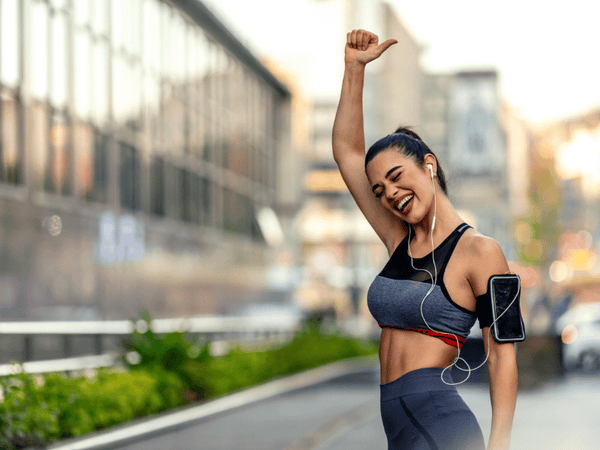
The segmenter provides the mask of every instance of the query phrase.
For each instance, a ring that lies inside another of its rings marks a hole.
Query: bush
[[[261,352],[246,352],[239,348],[234,349],[221,358],[210,358],[201,362],[189,361],[180,366],[179,374],[186,381],[189,389],[196,394],[198,398],[208,398],[221,395],[264,382],[270,379],[291,374],[337,360],[376,353],[377,345],[373,342],[345,336],[338,332],[327,334],[322,332],[319,327],[308,325],[299,330],[291,340],[282,345],[277,345]]]
[[[43,375],[19,374],[0,378],[0,384],[4,397],[0,405],[0,448],[13,449],[42,445],[66,438],[99,430],[130,420],[180,406],[183,402],[183,384],[175,374],[157,370],[151,371],[137,370],[128,372],[111,369],[103,369],[96,371],[86,371],[87,376],[82,375],[75,377],[55,373]]]
[[[76,376],[53,373],[44,375],[18,374],[0,378],[0,440],[0,448],[11,450],[45,444],[106,428],[140,417],[153,414],[197,400],[211,398],[336,360],[378,352],[376,343],[345,336],[338,332],[328,333],[313,324],[307,324],[287,343],[272,346],[264,351],[246,351],[236,347],[223,357],[215,357],[210,354],[208,343],[193,342],[185,333],[179,332],[158,336],[149,329],[142,333],[135,331],[124,345],[130,357],[122,360],[126,367],[84,371]]]

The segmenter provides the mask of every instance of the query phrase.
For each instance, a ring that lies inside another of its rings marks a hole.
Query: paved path
[[[387,449],[379,411],[379,374],[376,366],[363,364],[353,373],[308,387],[263,399],[195,421],[176,430],[145,437],[133,443],[100,447],[104,449],[135,450],[358,450]],[[600,450],[600,377],[572,376],[534,391],[519,392],[511,450]],[[478,418],[486,438],[489,434],[491,415],[488,389],[483,386],[473,384],[460,386],[459,391]],[[70,449],[87,447],[66,446]]]
[[[349,450],[353,448],[385,448],[385,439],[379,417],[377,373],[372,369],[364,371],[313,387],[303,389],[248,405],[210,418],[196,425],[137,443],[117,448],[124,450],[176,449],[181,450],[300,450],[318,448],[322,444],[347,438],[355,432],[358,427],[365,427],[365,433],[357,433],[355,447],[344,447]]]

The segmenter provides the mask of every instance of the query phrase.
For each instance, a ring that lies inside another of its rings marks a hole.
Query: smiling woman
[[[461,218],[448,198],[444,173],[436,156],[414,131],[403,127],[373,144],[365,156],[362,96],[366,64],[378,58],[397,41],[389,40],[379,44],[377,35],[363,30],[354,30],[346,36],[344,78],[332,136],[333,154],[345,182],[361,211],[388,249],[390,260],[372,283],[367,296],[369,310],[381,328],[379,352],[381,373],[381,412],[389,450],[410,449],[481,450],[486,447],[477,419],[459,395],[449,370],[460,361],[460,369],[470,375],[471,369],[459,352],[477,318],[483,331],[485,348],[488,355],[493,418],[488,449],[508,449],[517,391],[517,370],[514,344],[498,343],[488,337],[493,321],[488,321],[481,312],[488,304],[489,293],[488,282],[494,275],[508,273],[508,264],[497,242],[478,233]]]

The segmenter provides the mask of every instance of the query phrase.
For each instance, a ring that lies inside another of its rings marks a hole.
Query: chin
[[[403,215],[401,216],[403,220],[407,223],[412,225],[416,225],[423,221],[425,217],[424,215],[420,215],[415,213],[414,211],[410,211],[407,215]]]

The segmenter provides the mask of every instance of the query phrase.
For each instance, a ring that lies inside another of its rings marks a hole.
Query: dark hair
[[[447,194],[445,175],[439,161],[435,155],[423,141],[417,133],[407,127],[400,127],[393,133],[375,142],[369,149],[365,158],[365,168],[372,159],[380,153],[388,149],[394,149],[404,155],[413,159],[418,164],[423,166],[425,156],[430,153],[436,158],[437,164],[437,178],[440,185],[445,194]]]

